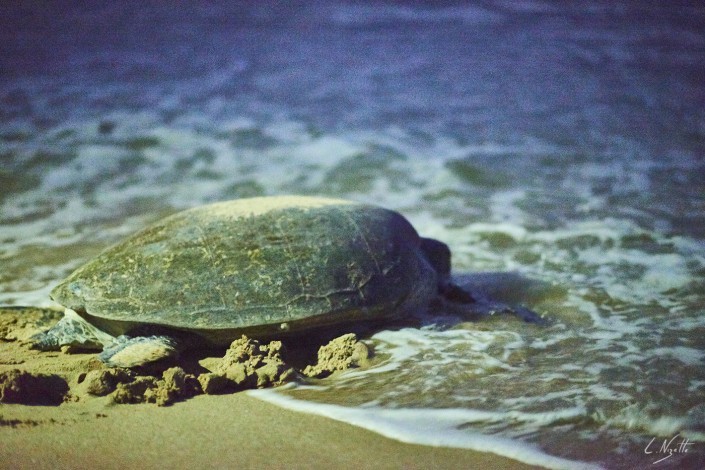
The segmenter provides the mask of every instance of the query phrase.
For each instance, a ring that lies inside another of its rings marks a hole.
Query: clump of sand
[[[180,367],[173,367],[164,371],[160,378],[149,375],[140,375],[128,369],[112,368],[91,371],[79,379],[78,395],[110,396],[114,403],[155,403],[160,406],[165,406],[201,393],[200,386],[195,376],[187,373]]]
[[[114,392],[119,384],[123,384],[131,382],[135,379],[136,374],[128,369],[114,368],[108,368],[106,369],[93,370],[89,372],[81,374],[78,379],[80,394],[87,394],[95,396],[104,396]]]
[[[327,344],[320,347],[318,351],[318,360],[316,364],[307,366],[303,371],[304,376],[316,378],[324,378],[335,372],[368,365],[371,353],[369,349],[364,343],[360,342],[354,333],[349,333],[334,339]]]
[[[0,403],[11,403],[33,405],[57,405],[63,402],[69,390],[69,386],[65,380],[57,375],[51,374],[31,373],[17,369],[13,369],[5,372],[0,372]]]
[[[224,357],[214,368],[212,372],[202,374],[198,377],[204,392],[210,394],[254,388],[260,388],[280,385],[295,378],[298,373],[283,360],[284,347],[280,341],[272,341],[267,344],[263,344],[256,340],[250,339],[244,336],[232,342]]]
[[[118,384],[112,398],[115,403],[138,403],[142,402],[155,403],[160,406],[170,405],[176,401],[192,397],[201,393],[200,385],[194,375],[188,374],[180,367],[173,367],[164,371],[161,379],[149,376],[137,376],[130,382]]]

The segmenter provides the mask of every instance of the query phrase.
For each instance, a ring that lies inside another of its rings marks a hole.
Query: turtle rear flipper
[[[88,322],[72,309],[67,308],[64,312],[64,316],[57,324],[47,331],[33,336],[29,339],[30,348],[46,351],[56,350],[60,350],[62,346],[70,346],[82,349],[93,350],[101,350],[105,346],[115,342],[115,338],[94,326]]]
[[[129,368],[143,365],[161,360],[178,356],[181,348],[178,341],[173,337],[161,335],[154,335],[152,336],[138,336],[134,337],[120,336],[113,345],[106,347],[99,356],[99,359],[108,365],[114,367],[122,367]]]

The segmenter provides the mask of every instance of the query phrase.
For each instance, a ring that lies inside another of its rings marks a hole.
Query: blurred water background
[[[401,440],[495,452],[556,469],[599,464],[611,468],[645,468],[664,457],[658,468],[703,468],[705,461],[705,8],[701,2],[557,2],[488,0],[480,2],[232,2],[228,3],[164,2],[3,2],[0,6],[0,305],[49,305],[48,292],[59,279],[110,244],[175,210],[231,198],[292,193],[341,197],[384,205],[404,213],[423,235],[447,241],[454,254],[453,265],[461,280],[504,300],[523,303],[554,320],[549,327],[536,327],[507,317],[472,323],[444,318],[423,328],[380,332],[369,340],[384,362],[373,370],[350,373],[323,385],[261,394],[283,406],[325,414]],[[661,444],[674,438],[671,450],[687,439],[686,451],[667,453]]]

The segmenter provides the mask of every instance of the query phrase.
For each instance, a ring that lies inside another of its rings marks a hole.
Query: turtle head
[[[421,238],[421,243],[420,248],[426,258],[438,275],[439,291],[442,292],[445,286],[450,282],[451,260],[451,253],[449,247],[444,243],[434,239],[426,238]]]
[[[451,253],[449,247],[444,243],[434,239],[426,238],[421,238],[421,243],[420,248],[428,261],[436,272],[438,277],[438,292],[440,296],[449,301],[457,303],[471,303],[475,301],[471,294],[464,289],[454,284],[451,279]]]

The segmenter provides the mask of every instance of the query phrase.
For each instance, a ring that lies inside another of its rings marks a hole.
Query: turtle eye
[[[69,284],[69,290],[74,294],[78,296],[80,296],[82,292],[81,286],[79,282],[73,282]]]

